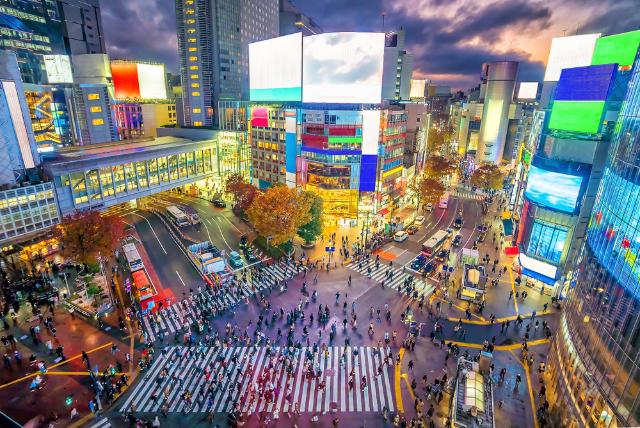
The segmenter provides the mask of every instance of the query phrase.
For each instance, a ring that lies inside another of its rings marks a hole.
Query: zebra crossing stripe
[[[173,347],[165,354],[161,354],[155,361],[151,368],[144,377],[145,382],[142,382],[138,383],[138,384],[122,406],[121,408],[121,412],[125,412],[128,408],[131,403],[139,393],[145,394],[144,393],[147,389],[151,387],[153,382],[146,382],[151,379],[158,375],[163,366],[162,362],[166,360],[168,361],[175,351],[180,348]]]
[[[105,417],[105,418],[100,419],[88,428],[107,428],[111,427],[110,421]]]

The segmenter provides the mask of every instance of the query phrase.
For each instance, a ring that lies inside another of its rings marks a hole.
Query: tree
[[[409,189],[415,196],[417,200],[416,209],[419,210],[422,202],[422,204],[429,203],[435,204],[445,194],[445,187],[439,180],[432,178],[423,175],[415,178],[409,185]]]
[[[451,139],[451,132],[443,127],[432,127],[428,129],[427,152],[429,154],[442,154],[447,152]]]
[[[439,178],[451,175],[455,172],[457,167],[457,160],[451,157],[446,157],[439,155],[432,155],[427,158],[425,164],[425,175],[431,178]]]
[[[310,208],[311,219],[308,223],[304,224],[298,228],[298,235],[307,243],[313,242],[318,236],[322,234],[323,226],[323,201],[320,196],[313,192],[308,191],[304,191],[299,195],[302,197],[307,197],[311,199]]]
[[[503,186],[504,174],[497,165],[490,163],[482,165],[473,172],[471,179],[471,184],[486,190],[500,190]]]
[[[306,195],[285,186],[274,186],[259,194],[253,201],[247,211],[248,218],[260,235],[271,238],[271,245],[278,245],[290,241],[295,236],[298,229],[311,221],[311,210],[312,200]]]
[[[111,256],[124,234],[124,224],[118,216],[109,216],[103,217],[98,211],[90,210],[88,211],[78,211],[63,218],[62,222],[56,227],[56,235],[61,245],[61,254],[74,261],[87,264],[97,262],[98,255]]]
[[[247,210],[253,201],[257,193],[257,189],[252,185],[246,181],[242,174],[234,173],[227,177],[225,184],[225,191],[233,196],[233,204],[232,209],[237,214],[242,214]]]

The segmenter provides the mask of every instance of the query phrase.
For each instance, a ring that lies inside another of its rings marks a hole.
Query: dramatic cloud
[[[506,59],[520,61],[519,78],[523,80],[541,80],[552,37],[581,33],[598,32],[608,34],[637,29],[640,21],[640,9],[636,0],[380,0],[292,0],[300,9],[312,18],[326,31],[383,31],[383,10],[385,30],[405,28],[407,50],[415,55],[414,76],[428,78],[438,83],[466,89],[477,84],[482,63]],[[174,0],[110,0],[101,2],[107,46],[112,57],[145,59],[165,62],[169,70],[178,71],[178,62]]]

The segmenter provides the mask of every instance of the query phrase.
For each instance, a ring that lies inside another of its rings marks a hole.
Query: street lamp
[[[295,26],[299,28],[305,28],[310,32],[315,35],[317,34],[317,33],[305,25],[304,22],[300,21],[298,21],[294,23]]]

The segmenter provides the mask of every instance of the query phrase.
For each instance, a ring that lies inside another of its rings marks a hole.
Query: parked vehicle
[[[417,216],[414,221],[415,224],[418,225],[422,225],[424,223],[425,219],[425,217],[423,216]]]
[[[220,199],[214,199],[210,202],[212,202],[214,206],[220,208],[224,208],[226,207],[226,203],[224,200]]]

